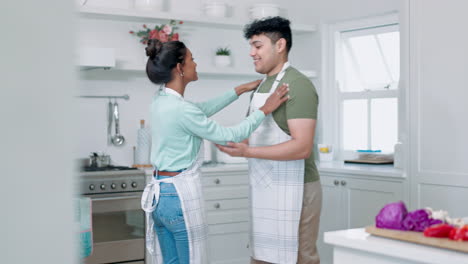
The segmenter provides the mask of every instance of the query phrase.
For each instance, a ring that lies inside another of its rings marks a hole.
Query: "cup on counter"
[[[328,144],[318,144],[317,147],[318,145],[319,160],[322,161],[333,161],[333,150],[332,145]]]

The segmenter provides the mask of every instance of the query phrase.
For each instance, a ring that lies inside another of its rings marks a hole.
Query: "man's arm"
[[[222,151],[232,156],[238,156],[250,158],[255,158],[275,160],[294,160],[305,159],[309,157],[311,153],[313,145],[313,141],[315,133],[316,121],[315,119],[305,119],[291,119],[287,121],[291,136],[291,140],[278,144],[270,146],[256,147],[251,147],[244,143],[228,143],[228,146],[224,146],[218,145],[218,148]]]

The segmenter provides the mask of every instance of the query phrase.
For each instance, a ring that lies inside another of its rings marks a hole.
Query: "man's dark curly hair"
[[[271,43],[276,43],[280,38],[284,38],[286,41],[286,46],[288,53],[292,46],[292,37],[290,25],[290,20],[277,16],[275,17],[271,17],[264,19],[259,20],[255,20],[250,24],[246,25],[244,29],[244,38],[249,39],[255,35],[265,34],[273,42]]]

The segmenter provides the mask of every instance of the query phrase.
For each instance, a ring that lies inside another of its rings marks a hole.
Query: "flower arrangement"
[[[155,25],[154,29],[150,29],[146,24],[143,24],[143,30],[136,31],[129,31],[130,34],[136,36],[140,38],[140,42],[145,45],[147,44],[149,39],[157,39],[164,43],[164,42],[173,41],[179,40],[179,33],[174,32],[178,29],[178,25],[183,24],[183,21],[170,20],[169,24]]]
[[[229,56],[231,53],[230,49],[227,47],[224,48],[222,47],[218,48],[216,51],[216,55],[219,56]]]

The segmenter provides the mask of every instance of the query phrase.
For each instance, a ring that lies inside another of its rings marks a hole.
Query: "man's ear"
[[[277,52],[280,53],[286,50],[286,40],[283,38],[279,38],[281,39],[277,40],[276,45]]]

